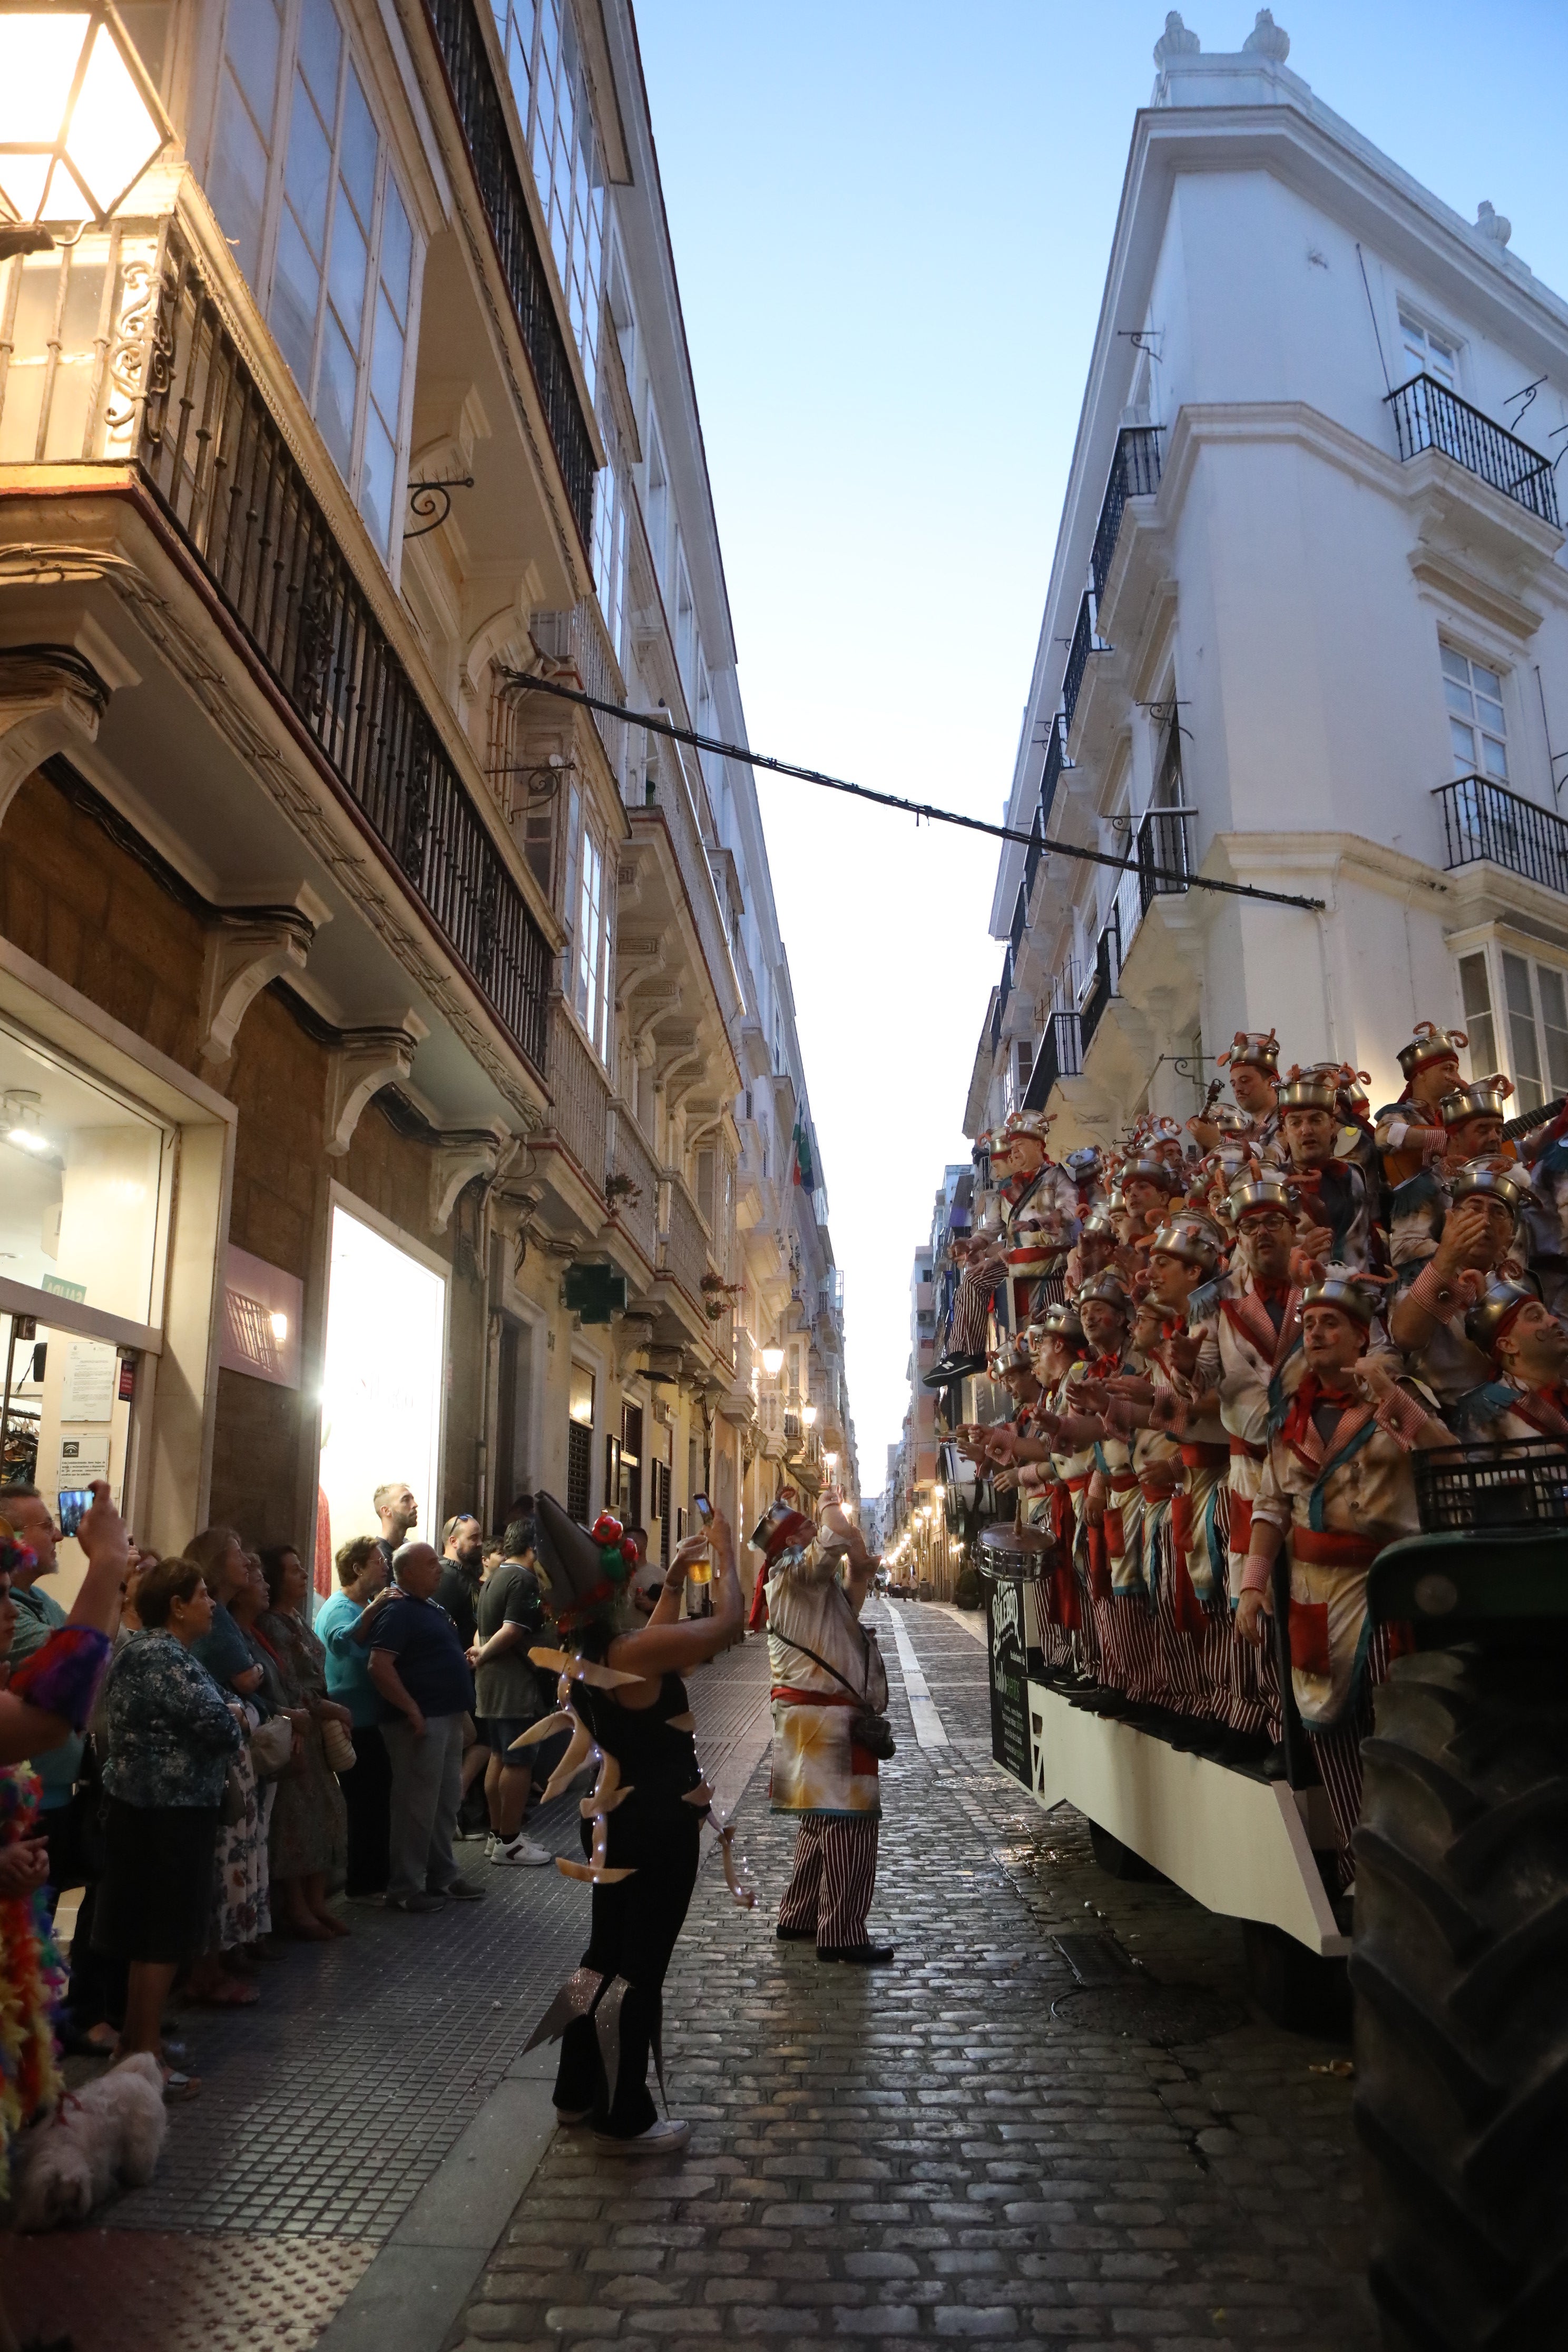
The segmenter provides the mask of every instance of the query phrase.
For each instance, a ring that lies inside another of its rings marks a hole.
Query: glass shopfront
[[[447,1281],[433,1261],[395,1240],[382,1228],[338,1202],[332,1207],[321,1419],[316,1550],[318,1562],[355,1536],[380,1532],[372,1497],[379,1486],[405,1481],[416,1496],[420,1535],[439,1546],[440,1472]]]

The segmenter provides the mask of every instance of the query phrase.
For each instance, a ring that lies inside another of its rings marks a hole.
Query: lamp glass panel
[[[101,23],[95,37],[67,139],[67,152],[76,176],[94,201],[93,209],[100,217],[114,208],[162,151],[163,136],[110,28]],[[51,201],[58,203],[62,193],[58,184],[51,191]]]
[[[17,143],[53,146],[58,139],[74,75],[89,21],[85,13],[51,11],[47,14],[0,16],[0,147]],[[6,194],[10,193],[10,158],[3,165]]]
[[[49,154],[0,154],[0,187],[15,218],[30,222],[40,217],[53,159]]]

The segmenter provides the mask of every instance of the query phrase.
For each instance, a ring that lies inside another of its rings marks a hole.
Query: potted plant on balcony
[[[620,1172],[612,1172],[606,1175],[605,1185],[605,1196],[606,1203],[612,1213],[623,1206],[635,1207],[642,1199],[642,1187],[629,1175]]]
[[[740,1295],[742,1285],[726,1283],[717,1273],[710,1272],[703,1275],[700,1283],[705,1311],[711,1323],[720,1321],[731,1300]]]

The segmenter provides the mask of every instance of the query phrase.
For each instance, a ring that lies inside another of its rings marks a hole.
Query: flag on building
[[[816,1188],[809,1138],[803,1120],[797,1120],[794,1132],[794,1184],[813,1191]]]

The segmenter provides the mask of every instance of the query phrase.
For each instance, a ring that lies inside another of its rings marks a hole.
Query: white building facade
[[[1243,52],[1208,57],[1174,16],[1157,48],[1153,99],[1137,116],[1006,820],[1033,841],[1002,855],[991,928],[1007,945],[967,1105],[972,1135],[1024,1100],[1058,1114],[1052,1150],[1115,1138],[1140,1110],[1187,1117],[1234,1031],[1278,1026],[1284,1061],[1342,1060],[1370,1074],[1374,1104],[1398,1094],[1397,1051],[1419,1019],[1468,1028],[1473,1073],[1507,1070],[1526,1109],[1568,1090],[1568,831],[1556,800],[1568,773],[1568,575],[1553,462],[1568,446],[1568,308],[1509,249],[1509,225],[1484,203],[1473,223],[1450,211],[1324,106],[1286,63],[1289,39],[1265,13]],[[1186,887],[1196,875],[1321,902],[1309,910]],[[1110,853],[1121,869],[1072,860],[1071,848]]]

